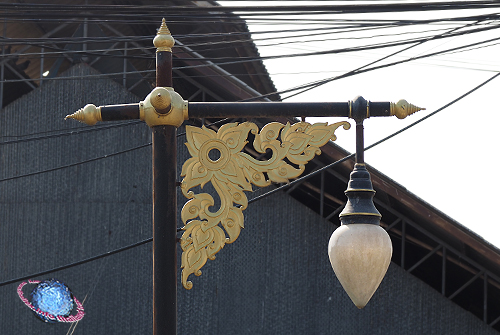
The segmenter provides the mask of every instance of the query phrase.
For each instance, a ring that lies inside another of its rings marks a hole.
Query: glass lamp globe
[[[330,239],[328,247],[328,252],[331,264],[338,279],[346,292],[356,306],[361,309],[368,303],[384,277],[390,263],[392,252],[392,244],[389,236],[385,230],[378,225],[372,224],[347,224],[341,226],[334,231]]]

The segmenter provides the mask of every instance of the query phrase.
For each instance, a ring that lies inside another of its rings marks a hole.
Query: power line
[[[144,244],[152,242],[152,238],[149,238],[128,246],[108,252],[83,260],[41,272],[5,281],[0,283],[0,287],[6,285],[39,276],[77,266],[102,258],[131,249]],[[364,148],[365,151],[370,149],[396,136],[435,115],[457,102],[476,91],[496,78],[500,76],[500,72],[496,73],[496,74],[467,92],[424,117],[380,140]],[[351,154],[343,158],[327,165],[306,175],[296,179],[287,184],[278,187],[261,195],[248,200],[248,204],[252,203],[265,198],[277,192],[300,183],[305,180],[319,174],[328,169],[333,167],[354,157],[356,154]]]
[[[225,13],[253,13],[260,12],[278,14],[296,12],[307,14],[325,13],[379,13],[424,11],[472,9],[499,8],[500,4],[493,0],[485,0],[481,1],[460,1],[396,3],[383,4],[375,3],[350,5],[346,4],[324,5],[305,5],[237,6],[212,6],[208,7],[190,6],[143,5],[139,6],[133,5],[84,5],[44,4],[0,3],[0,8],[6,16],[10,14],[15,15],[20,12],[31,12],[35,15],[43,14],[52,16],[58,15],[76,15],[84,12],[88,12],[93,15],[103,16],[112,15],[145,15],[150,14],[157,15],[162,12],[175,14],[220,12]]]
[[[440,112],[471,94],[495,79],[500,76],[500,72],[497,73],[485,81],[448,103],[429,114],[401,129],[364,148],[365,151],[377,146],[398,135],[424,121]],[[300,183],[305,180],[319,174],[328,169],[354,157],[356,155],[353,153],[339,160],[324,166],[302,177],[296,179],[288,183],[249,200],[248,199],[248,204],[262,199],[279,191],[293,186]]]
[[[295,37],[312,36],[316,35],[306,32],[328,30],[332,33],[349,32],[355,31],[359,28],[363,28],[362,30],[400,27],[410,25],[414,26],[419,24],[428,25],[432,22],[443,22],[450,23],[449,19],[445,20],[404,21],[391,21],[383,23],[369,24],[363,21],[355,24],[349,23],[352,26],[346,26],[315,28],[285,29],[256,32],[238,32],[194,34],[179,34],[175,36],[177,39],[198,38],[208,39],[208,38],[245,35],[274,34],[289,32],[294,32],[307,33],[307,35],[298,35]],[[34,46],[44,44],[43,47],[58,49],[50,45],[44,45],[47,43],[58,44],[62,43],[71,44],[118,42],[134,42],[147,41],[151,40],[151,35],[144,36],[130,35],[128,36],[107,36],[85,37],[74,36],[62,37],[14,38],[4,37],[0,37],[0,46],[16,45],[21,44],[33,44]],[[478,20],[477,16],[466,17],[466,20]],[[276,39],[275,38],[253,38],[254,41],[269,39]],[[317,33],[317,35],[326,34],[329,32]],[[69,49],[61,51],[71,52],[74,51]],[[490,18],[490,20],[495,20],[497,16]],[[285,36],[285,38],[292,38],[295,36]],[[342,28],[346,31],[337,31]],[[246,41],[252,41],[251,38]],[[295,24],[298,21],[294,20]]]
[[[363,68],[360,68],[355,70],[351,71],[346,74],[327,79],[321,81],[308,84],[304,86],[306,90],[314,88],[324,84],[331,81],[346,77],[352,75],[356,74]],[[61,134],[46,136],[38,138],[18,140],[4,142],[0,144],[7,144],[16,143],[34,140],[39,139],[51,138],[61,136],[71,135],[73,133],[65,133]],[[108,126],[100,127],[103,129],[113,128],[119,126],[124,126],[122,125],[116,125],[112,126]],[[301,87],[289,90],[280,92],[278,93],[286,93],[293,90],[300,89]],[[113,75],[111,74],[106,74],[104,75],[95,75],[99,77]],[[79,132],[85,132],[94,130],[98,129],[92,129],[90,130],[83,130]],[[63,77],[62,77],[61,77],[55,79],[59,79],[68,79]],[[69,77],[69,79],[75,79],[78,77]],[[116,73],[116,75],[121,75],[124,73]],[[130,73],[136,73],[139,71],[129,72]],[[302,93],[304,91],[297,93],[296,94]],[[14,80],[17,81],[23,81],[21,80]],[[395,53],[402,52],[399,51]],[[374,64],[371,63],[367,65]],[[388,57],[384,57],[384,59]]]
[[[320,80],[297,86],[292,88],[274,92],[265,94],[263,94],[260,96],[244,100],[245,101],[252,101],[252,100],[275,95],[287,93],[302,89],[306,89],[310,87],[314,87],[318,86],[323,83],[327,83],[336,80],[359,74],[392,66],[412,61],[442,54],[446,54],[452,52],[463,50],[470,47],[488,43],[498,40],[500,40],[500,38],[493,38],[488,40],[477,42],[462,46],[448,49],[432,53],[411,57],[406,59],[368,68],[361,69],[354,72],[349,72],[346,74],[339,76],[332,77]]]
[[[238,60],[213,63],[181,66],[177,66],[172,69],[177,70],[216,66],[253,62],[274,59],[313,56],[345,53],[349,52],[375,50],[381,48],[385,48],[426,41],[430,38],[424,38],[410,39],[402,41],[383,44],[376,44],[351,48],[347,48],[327,50],[311,52],[280,55],[248,58],[231,58],[227,57],[211,58],[215,60],[228,59],[236,59]],[[100,78],[116,76],[122,76],[125,74],[148,73],[154,72],[154,70],[137,70],[132,71],[98,74],[94,74],[76,77],[29,78],[17,79],[8,79],[3,81],[4,83],[15,82],[22,82],[42,80],[46,81],[51,80],[78,80],[82,78]],[[407,60],[391,63],[383,66],[386,67],[398,64],[412,60],[424,58],[459,50],[491,42],[497,40],[497,38],[492,39],[454,48],[411,58]],[[202,62],[211,60],[208,58],[174,58],[174,60],[182,60]],[[300,87],[277,92],[268,93],[268,95],[273,95],[277,93],[286,93],[297,89],[309,87],[310,86],[300,86]],[[488,27],[488,29],[498,29],[500,26]],[[378,67],[369,69],[370,70],[378,69]],[[325,80],[331,80],[331,78]]]
[[[57,167],[25,174],[0,179],[0,182],[3,182],[17,179],[36,175],[55,171],[84,164],[92,162],[119,155],[130,152],[150,146],[152,142],[145,144],[141,145],[128,149],[109,154],[102,156],[86,160]]]
[[[3,286],[21,281],[26,280],[44,275],[55,272],[64,270],[73,267],[97,260],[106,257],[125,251],[129,250],[148,243],[152,242],[152,238],[148,238],[139,242],[120,248],[92,257],[83,260],[47,270],[21,277],[5,281],[0,283],[0,286]]]
[[[364,69],[372,65],[380,62],[391,57],[425,43],[431,41],[435,40],[442,36],[447,35],[455,31],[472,26],[476,25],[480,23],[479,21],[464,26],[455,28],[447,31],[439,35],[433,36],[427,39],[403,49],[400,50],[369,63],[354,70],[348,72],[342,75],[338,76],[333,79],[329,81],[323,81],[313,86],[306,88],[299,92],[294,93],[294,94],[287,97],[287,99],[291,97],[305,92],[318,87],[334,80],[340,79],[355,74]]]
[[[88,163],[123,154],[150,146],[151,142],[141,145],[102,156],[89,159],[74,163],[68,164],[53,168],[38,171],[20,175],[5,178],[0,180],[0,182],[8,181],[17,179],[46,173],[77,166]],[[223,119],[215,122],[210,123],[206,125],[208,127],[222,123],[226,122],[229,119]],[[46,138],[50,138],[58,136],[62,136],[71,135],[70,133],[66,134],[60,134]],[[128,125],[138,123],[141,121],[133,121],[125,125]],[[180,137],[185,135],[185,133],[179,133],[176,137]],[[119,126],[119,125],[108,126],[112,128]],[[110,129],[106,127],[100,127],[104,129]],[[86,131],[92,131],[92,128],[90,128]],[[28,139],[21,142],[25,142],[30,139]],[[95,130],[100,130],[99,128]]]
[[[69,131],[65,130],[66,129],[36,133],[20,135],[0,136],[0,137],[20,137],[36,136],[30,138],[19,139],[0,142],[0,146],[2,145],[15,144],[33,141],[38,140],[49,139],[79,134],[90,132],[110,129],[134,125],[141,123],[140,121],[132,121],[111,125],[101,126],[89,128],[74,128]],[[52,132],[57,132],[59,133],[49,135],[35,136],[43,134],[49,133]]]

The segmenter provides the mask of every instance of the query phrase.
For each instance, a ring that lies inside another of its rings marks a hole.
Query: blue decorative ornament
[[[65,284],[54,279],[50,279],[42,282],[37,285],[31,293],[31,302],[34,308],[43,312],[48,313],[56,317],[61,316],[66,317],[70,315],[74,305],[73,297],[69,289]],[[36,313],[39,318],[46,322],[56,322],[51,320],[42,314]]]
[[[75,298],[67,286],[63,283],[54,279],[50,279],[42,282],[29,279],[29,284],[38,284],[31,293],[31,301],[25,298],[22,289],[28,283],[24,282],[20,284],[17,291],[20,298],[35,314],[39,318],[43,321],[48,323],[65,322],[75,322],[81,320],[84,315],[83,305]],[[77,313],[75,316],[70,315],[75,306]]]

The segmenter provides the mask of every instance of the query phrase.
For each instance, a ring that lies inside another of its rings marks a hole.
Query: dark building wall
[[[478,319],[446,299],[417,279],[393,265],[366,309],[357,310],[333,275],[326,252],[328,240],[334,228],[314,213],[284,193],[278,193],[250,205],[245,212],[245,228],[236,242],[227,246],[202,268],[202,277],[191,276],[194,286],[189,292],[179,286],[179,334],[497,334]],[[112,157],[51,172],[0,182],[0,282],[77,261],[149,238],[151,234],[151,151],[150,146]],[[84,301],[86,316],[76,326],[74,334],[152,334],[152,295],[151,244],[141,246],[94,262],[35,278],[41,280],[54,277],[66,282],[80,301]],[[113,81],[100,79],[56,81],[48,83],[18,100],[0,112],[0,136],[9,136],[36,133],[77,127],[81,130],[96,129],[61,119],[67,114],[89,103],[100,104],[139,101]],[[146,124],[139,123],[113,128],[0,146],[0,179],[74,163],[143,145],[150,141],[150,132]],[[66,334],[71,326],[65,324],[45,324],[37,320],[17,296],[16,289],[19,283],[0,286],[0,322],[3,334]],[[94,70],[80,64],[65,74],[74,76],[95,74]],[[183,136],[179,136],[179,169],[187,157]],[[266,190],[256,190],[249,198]],[[179,210],[185,200],[179,197]],[[16,139],[4,137],[4,141]]]

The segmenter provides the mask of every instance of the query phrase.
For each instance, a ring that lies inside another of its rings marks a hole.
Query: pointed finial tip
[[[85,107],[78,110],[75,113],[67,115],[64,120],[70,119],[74,119],[80,122],[84,123],[88,125],[93,125],[99,121],[102,121],[100,107],[96,107],[95,105],[91,104],[87,104]]]
[[[395,115],[397,118],[402,119],[406,118],[407,116],[417,112],[421,110],[425,110],[427,108],[424,108],[418,107],[410,103],[403,99],[402,99],[395,103],[391,103],[390,108],[390,115]]]
[[[163,18],[162,21],[161,25],[153,41],[154,46],[157,48],[157,51],[172,51],[171,49],[175,43],[175,42],[168,27],[167,27],[165,18]]]
[[[166,20],[163,17],[161,25],[157,33],[159,35],[171,35],[171,34],[166,24]]]

